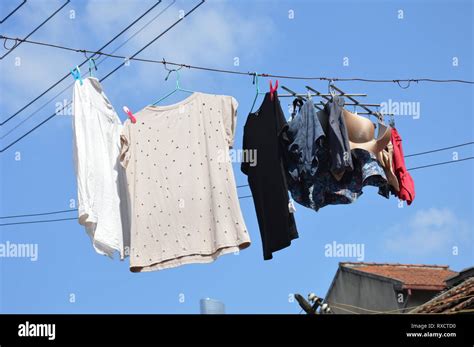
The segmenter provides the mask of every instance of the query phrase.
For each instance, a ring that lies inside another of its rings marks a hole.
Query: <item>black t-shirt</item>
[[[248,176],[249,185],[252,193],[262,240],[263,251],[265,260],[273,259],[272,253],[289,246],[292,240],[298,238],[294,216],[289,210],[289,198],[286,178],[285,163],[287,143],[286,132],[288,126],[279,102],[276,91],[272,101],[269,93],[266,94],[261,106],[257,112],[249,114],[244,129],[243,146],[245,159],[254,158],[253,162],[246,160],[242,161],[241,171]]]

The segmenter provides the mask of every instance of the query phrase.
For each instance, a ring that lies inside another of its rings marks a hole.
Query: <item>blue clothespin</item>
[[[71,73],[73,77],[75,80],[79,80],[81,86],[83,85],[83,81],[81,75],[81,74],[79,66],[76,66],[75,68],[71,70]]]

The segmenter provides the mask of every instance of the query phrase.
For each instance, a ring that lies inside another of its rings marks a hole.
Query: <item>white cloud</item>
[[[385,236],[385,247],[390,251],[403,254],[416,255],[432,255],[438,252],[442,252],[451,251],[453,246],[461,247],[473,236],[469,231],[469,224],[455,215],[453,211],[447,208],[440,209],[436,208],[432,208],[425,210],[420,210],[404,224],[398,224],[391,226]]]
[[[156,1],[149,2],[145,1],[139,2],[135,0],[88,0],[85,4],[84,12],[79,8],[77,14],[77,19],[92,31],[100,35],[100,37],[113,37],[125,27],[140,14],[144,12],[152,6]],[[164,0],[147,15],[149,16],[163,8],[166,1]],[[135,25],[140,26],[144,19]],[[132,27],[132,32],[137,27]]]
[[[247,67],[251,67],[266,59],[265,50],[265,42],[270,36],[274,26],[272,20],[263,16],[252,15],[241,11],[236,11],[232,3],[226,2],[215,2],[211,1],[206,3],[198,9],[194,13],[141,53],[140,57],[161,60],[164,56],[167,60],[196,65],[201,65],[219,68],[247,70]],[[164,16],[152,24],[131,42],[122,52],[134,52],[146,44],[179,18],[179,10],[188,11],[192,6],[187,3],[181,8],[181,3],[171,7]],[[156,66],[138,63],[133,70],[136,74],[137,86],[143,88],[151,87],[156,88],[158,82],[162,84],[161,74],[165,71],[161,65]],[[219,80],[223,76],[211,73],[205,75],[207,81],[211,83]],[[182,74],[187,83],[198,75],[184,70]],[[241,66],[233,66],[235,57],[239,58]]]

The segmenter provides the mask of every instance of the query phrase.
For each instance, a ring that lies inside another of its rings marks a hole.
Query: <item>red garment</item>
[[[415,198],[415,191],[414,182],[411,176],[407,170],[405,164],[403,151],[402,146],[402,140],[399,134],[395,128],[392,128],[391,135],[391,141],[393,145],[393,169],[399,183],[400,189],[398,193],[399,199],[406,201],[409,206]]]

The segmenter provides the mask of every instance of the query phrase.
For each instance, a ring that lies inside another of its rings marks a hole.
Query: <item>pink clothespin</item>
[[[270,93],[271,101],[273,101],[274,92],[276,92],[278,87],[278,80],[275,81],[275,87],[273,87],[272,82],[270,79],[269,83],[270,89]]]
[[[127,115],[130,119],[133,124],[135,124],[136,123],[136,119],[133,114],[127,106],[123,106],[123,110]]]

